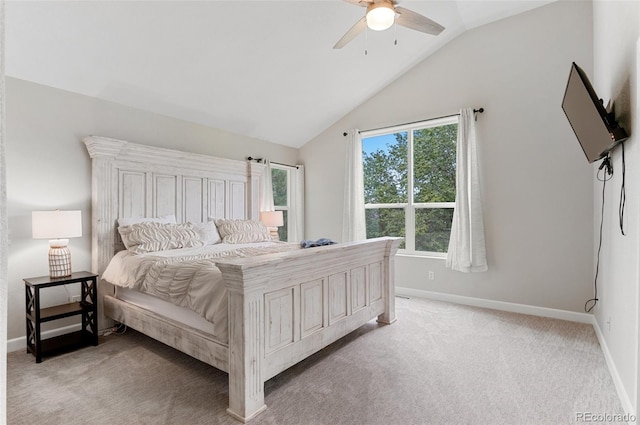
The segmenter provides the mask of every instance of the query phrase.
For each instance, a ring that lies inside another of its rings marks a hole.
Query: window
[[[272,176],[272,181],[274,204],[275,211],[283,211],[284,226],[278,227],[279,241],[288,241],[288,228],[289,224],[288,215],[290,208],[290,197],[289,193],[290,181],[290,170],[287,168],[272,164],[271,166]]]
[[[406,237],[400,248],[407,253],[418,253],[445,257],[448,246],[455,203],[456,173],[456,143],[459,117],[455,116],[362,133],[364,186],[367,237],[392,236]]]

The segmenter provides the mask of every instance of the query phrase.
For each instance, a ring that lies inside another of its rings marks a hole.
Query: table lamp
[[[35,239],[49,239],[50,250],[48,255],[49,259],[49,272],[51,278],[58,278],[70,276],[72,273],[70,252],[68,248],[68,238],[77,237],[82,237],[82,226],[81,211],[64,211],[57,210],[53,211],[32,211],[32,237]]]
[[[261,211],[260,214],[260,221],[262,221],[269,230],[272,239],[277,240],[279,239],[278,234],[278,227],[283,226],[284,222],[283,215],[283,211]]]

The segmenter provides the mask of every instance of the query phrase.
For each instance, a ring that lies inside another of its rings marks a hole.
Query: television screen
[[[585,73],[576,63],[572,64],[562,104],[562,108],[587,158],[590,163],[602,158],[619,143],[627,138],[626,132],[616,124],[615,120],[610,116],[597,96]]]

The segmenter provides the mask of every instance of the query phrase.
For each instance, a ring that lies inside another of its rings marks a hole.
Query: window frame
[[[365,203],[365,210],[369,209],[392,208],[400,208],[404,209],[405,217],[405,247],[398,251],[399,254],[424,257],[446,258],[448,252],[424,251],[417,251],[415,248],[415,221],[416,211],[420,209],[455,209],[455,202],[414,202],[414,131],[418,130],[455,124],[459,127],[459,115],[452,116],[444,117],[416,122],[408,124],[394,126],[365,131],[361,131],[360,135],[363,142],[367,138],[398,133],[403,132],[407,132],[407,190],[408,202],[399,203],[371,204]],[[457,150],[457,140],[456,142],[456,152]]]

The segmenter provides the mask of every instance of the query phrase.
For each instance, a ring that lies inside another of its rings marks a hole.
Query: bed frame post
[[[114,239],[115,239],[114,226],[117,216],[117,193],[114,188],[117,188],[117,183],[113,183],[116,177],[113,167],[113,161],[128,143],[124,141],[89,136],[83,139],[92,163],[92,231],[91,235],[92,241],[92,272],[101,275],[104,271],[113,255]],[[99,278],[98,317],[98,330],[110,328],[114,321],[104,315],[103,295],[113,295],[115,287]]]
[[[269,273],[252,274],[244,266],[230,262],[215,264],[221,271],[228,293],[229,331],[228,341],[229,347],[229,407],[227,411],[231,416],[245,423],[266,409],[264,401],[264,378],[265,374],[264,355],[265,338],[264,331],[264,291],[268,281]]]
[[[385,307],[385,312],[377,317],[377,322],[386,324],[390,324],[396,321],[395,304],[395,255],[403,239],[401,238],[390,238],[388,239],[385,251],[385,260],[384,262],[386,269],[383,274],[384,278],[383,286]]]

